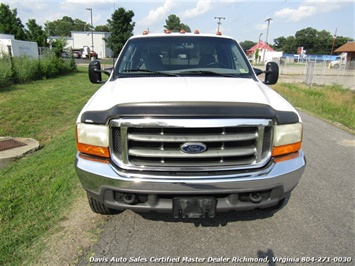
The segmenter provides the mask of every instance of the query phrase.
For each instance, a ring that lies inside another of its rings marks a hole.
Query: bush
[[[40,71],[39,62],[38,60],[35,60],[29,57],[22,56],[20,57],[14,57],[13,60],[13,65],[16,72],[15,83],[26,83],[31,81],[40,79],[41,75]]]
[[[35,59],[25,56],[14,57],[10,60],[9,56],[3,55],[0,58],[0,88],[4,88],[14,84],[22,83],[26,83],[32,81],[40,79],[45,79],[57,77],[57,76],[66,74],[71,73],[76,70],[76,66],[74,58],[67,60],[57,57],[53,54],[49,54],[48,56],[40,59]]]
[[[9,57],[5,55],[1,55],[0,60],[0,88],[2,87],[6,87],[12,84],[12,71],[10,65],[10,59]]]

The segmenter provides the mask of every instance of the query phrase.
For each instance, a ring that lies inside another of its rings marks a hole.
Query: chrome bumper
[[[134,173],[121,171],[117,169],[112,165],[108,163],[95,162],[84,158],[77,154],[75,163],[76,171],[83,186],[90,195],[100,201],[112,208],[125,209],[131,209],[141,211],[148,211],[153,210],[167,212],[172,208],[170,203],[159,205],[160,203],[155,200],[153,205],[148,203],[139,205],[133,205],[123,204],[115,201],[113,193],[129,193],[149,195],[160,195],[177,196],[212,195],[223,194],[231,196],[219,201],[217,207],[217,211],[223,211],[231,209],[249,209],[266,207],[274,205],[288,193],[296,187],[303,173],[306,163],[305,156],[301,150],[295,158],[276,163],[272,162],[264,169],[247,173],[200,176],[198,178],[185,176],[180,178],[178,176],[170,175],[163,179],[159,176],[147,175],[143,171]],[[274,195],[271,201],[258,204],[250,204],[244,205],[232,204],[230,198],[238,194],[259,191],[269,191]]]

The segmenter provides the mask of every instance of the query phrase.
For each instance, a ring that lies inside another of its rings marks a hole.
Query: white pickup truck
[[[161,34],[146,33],[131,37],[124,46],[113,68],[102,69],[98,60],[89,64],[89,78],[92,83],[105,83],[92,97],[79,114],[76,125],[77,151],[75,165],[80,181],[87,193],[90,206],[94,212],[102,214],[114,214],[128,209],[138,212],[151,212],[170,213],[177,218],[195,218],[214,217],[216,213],[234,210],[271,209],[280,208],[298,183],[306,165],[304,154],[301,149],[303,128],[300,116],[290,104],[267,85],[276,83],[278,79],[278,65],[272,62],[267,63],[265,71],[252,68],[238,43],[232,38],[218,34],[182,33],[168,33]],[[110,75],[106,83],[102,79],[102,72]],[[256,76],[262,73],[266,76],[263,82]]]

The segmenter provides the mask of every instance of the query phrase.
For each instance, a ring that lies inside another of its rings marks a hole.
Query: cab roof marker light
[[[166,30],[165,32],[166,34],[170,34],[172,32],[170,30]]]
[[[222,33],[221,31],[217,31],[216,35],[220,35],[221,37]]]
[[[149,32],[147,30],[143,31],[142,35],[143,34],[144,35],[148,35]]]
[[[195,30],[194,33],[195,34],[200,34],[200,31],[199,30]]]
[[[180,30],[180,34],[185,34],[185,30],[181,29],[183,30]]]

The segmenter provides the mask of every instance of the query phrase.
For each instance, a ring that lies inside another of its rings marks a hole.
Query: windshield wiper
[[[188,70],[190,71],[185,71],[179,72],[179,74],[196,75],[213,76],[230,77],[236,77],[236,75],[223,73],[216,72],[212,71],[202,70]]]
[[[126,73],[133,72],[144,72],[149,73],[162,75],[169,76],[179,76],[179,75],[167,72],[151,70],[147,69],[127,69],[129,70],[124,70],[122,71]]]

